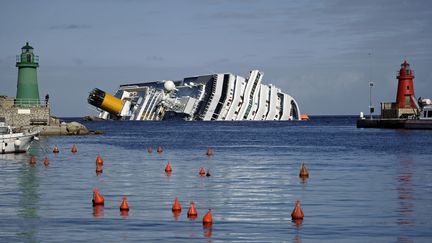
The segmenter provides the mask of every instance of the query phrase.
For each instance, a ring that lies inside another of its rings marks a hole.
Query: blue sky
[[[0,9],[0,95],[15,96],[17,73],[15,57],[27,40],[31,43],[40,59],[38,74],[40,97],[49,92],[52,103],[52,114],[58,116],[81,116],[97,113],[86,101],[89,90],[97,87],[108,92],[114,92],[120,84],[167,79],[179,79],[189,76],[219,72],[231,72],[245,77],[252,68],[264,71],[264,83],[276,85],[294,97],[298,102],[302,112],[314,115],[357,114],[361,111],[366,112],[369,101],[369,79],[375,82],[373,93],[374,106],[379,107],[379,101],[394,101],[396,96],[396,73],[405,58],[409,61],[416,74],[415,87],[417,96],[432,98],[432,1],[422,0],[371,0],[359,1],[265,0],[216,0],[212,1],[192,0],[185,1],[93,0],[23,1],[1,1]]]

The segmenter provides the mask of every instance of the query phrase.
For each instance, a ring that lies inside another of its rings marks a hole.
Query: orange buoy
[[[208,147],[206,154],[208,156],[212,156],[213,155],[213,151],[211,147]]]
[[[96,158],[96,164],[103,165],[104,162],[101,156],[100,155],[99,153]]]
[[[203,167],[200,167],[199,175],[202,177],[205,176],[206,173]]]
[[[190,204],[190,208],[188,209],[187,216],[189,218],[194,219],[198,216],[197,209],[196,211],[195,205],[193,201],[191,201]]]
[[[47,166],[49,165],[49,161],[47,156],[46,156],[43,162],[44,165]]]
[[[291,215],[293,220],[302,219],[304,218],[304,214],[300,206],[300,202],[298,199],[296,202],[296,205]]]
[[[59,149],[57,145],[55,145],[53,151],[53,153],[59,153]]]
[[[94,188],[93,191],[93,198],[92,200],[93,206],[98,205],[104,205],[104,198],[99,192],[97,188]]]
[[[159,145],[157,148],[157,153],[159,153],[159,154],[163,152],[162,146]]]
[[[303,162],[301,165],[301,166],[299,174],[299,177],[303,178],[304,177],[309,177],[309,172],[307,168]]]
[[[206,177],[210,177],[211,176],[210,171],[210,169],[208,169],[206,175]]]
[[[37,160],[36,161],[36,157],[33,155],[32,155],[29,162],[31,165],[35,165]]]
[[[120,206],[120,210],[123,211],[129,211],[129,208],[126,196],[125,197],[124,195],[123,200]]]
[[[172,207],[172,211],[181,211],[181,206],[178,200],[178,197],[176,197]]]
[[[150,145],[148,148],[147,146],[147,151],[148,153],[152,153],[153,149]]]
[[[96,164],[96,174],[98,175],[102,173],[103,171],[103,166],[99,164]]]
[[[171,167],[170,162],[168,162],[165,168],[165,172],[167,173],[171,173],[172,172],[172,168]]]
[[[76,153],[77,152],[77,148],[75,144],[73,144],[71,151],[72,153]]]
[[[203,225],[208,226],[212,225],[212,216],[211,209],[209,209],[207,213],[204,215],[203,220]]]

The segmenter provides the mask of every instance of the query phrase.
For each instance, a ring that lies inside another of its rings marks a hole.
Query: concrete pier
[[[379,128],[400,129],[417,129],[432,130],[432,120],[407,119],[358,119],[357,122],[357,128]]]

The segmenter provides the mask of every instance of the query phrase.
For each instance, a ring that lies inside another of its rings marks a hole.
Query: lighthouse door
[[[410,95],[405,95],[405,107],[409,107],[410,105]]]

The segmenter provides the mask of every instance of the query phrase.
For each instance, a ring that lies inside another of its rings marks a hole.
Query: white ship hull
[[[221,73],[191,77],[176,81],[160,81],[121,85],[114,96],[108,94],[98,89],[94,89],[89,95],[88,102],[100,109],[99,117],[103,119],[138,120],[161,120],[175,118],[177,113],[182,119],[191,120],[202,120],[206,121],[215,120],[224,121],[239,120],[300,120],[300,109],[292,96],[284,93],[274,85],[266,85],[262,83],[263,72],[253,69],[247,79],[230,73]]]

